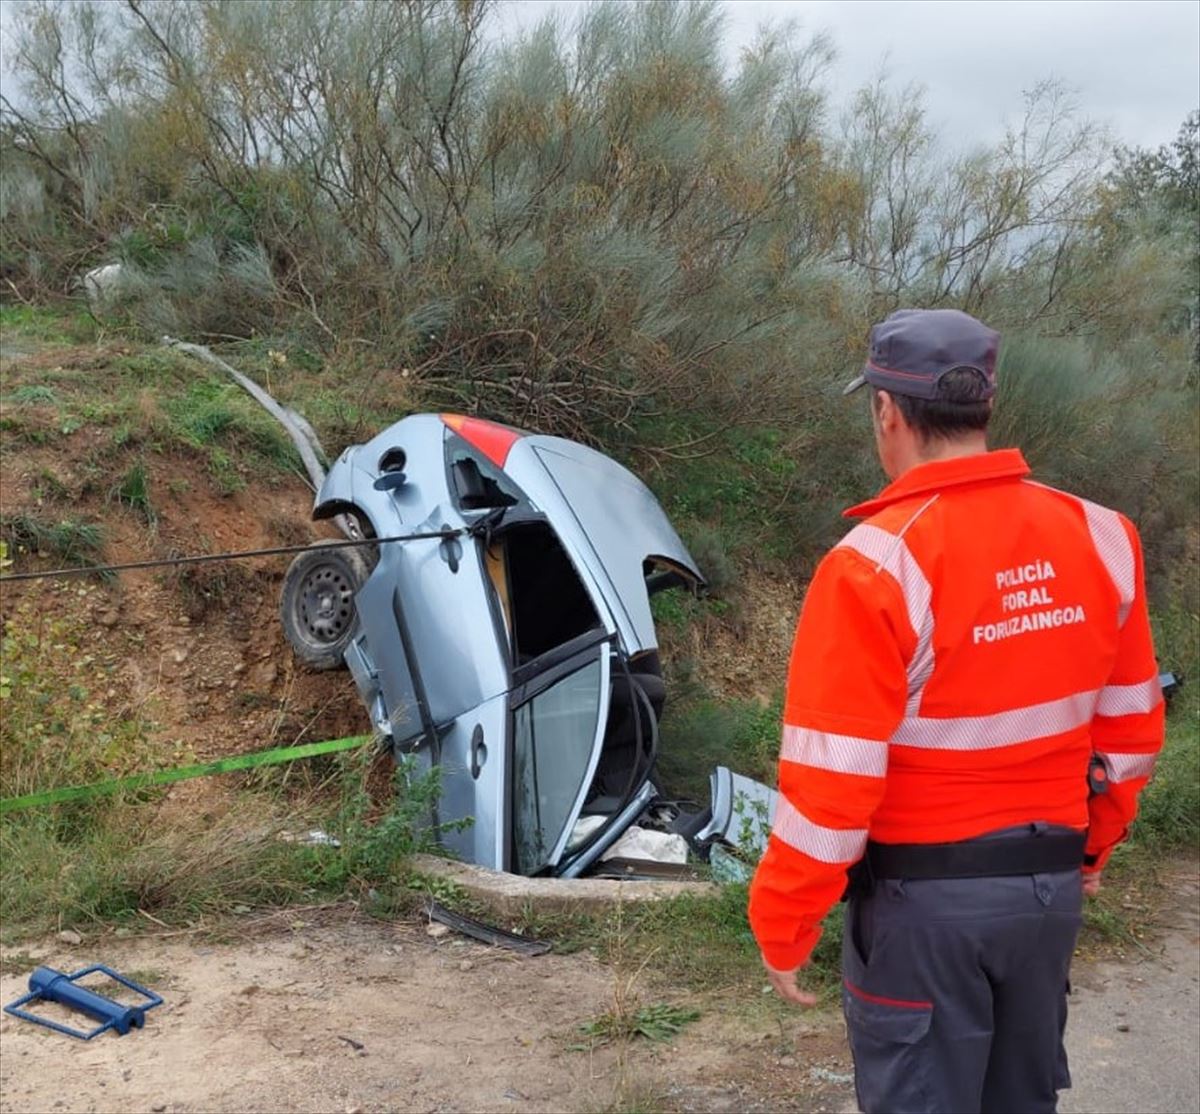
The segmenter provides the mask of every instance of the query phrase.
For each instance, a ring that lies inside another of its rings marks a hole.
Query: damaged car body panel
[[[646,809],[658,792],[652,780],[664,694],[649,596],[660,587],[704,585],[699,570],[649,489],[618,463],[584,446],[455,415],[416,415],[402,420],[365,444],[347,449],[331,468],[316,498],[314,518],[343,517],[364,538],[427,536],[378,546],[373,569],[308,580],[300,617],[340,605],[326,584],[340,585],[344,613],[345,581],[361,577],[353,598],[357,621],[339,647],[377,729],[425,769],[438,768],[440,795],[434,819],[446,847],[469,862],[518,873],[575,876],[586,870]]]

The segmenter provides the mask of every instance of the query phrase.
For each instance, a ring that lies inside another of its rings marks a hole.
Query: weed
[[[171,973],[161,969],[152,967],[148,968],[135,968],[121,973],[131,981],[151,989],[160,990],[167,990],[173,988],[176,984],[176,979]]]
[[[158,518],[150,499],[147,470],[143,460],[139,459],[110,491],[110,498],[134,511],[146,525],[153,527]]]
[[[47,405],[58,406],[59,398],[52,388],[37,384],[30,384],[20,386],[13,390],[5,400],[18,405]]]
[[[245,816],[261,817],[261,806],[164,828],[139,802],[162,797],[162,791],[148,791],[13,813],[0,820],[0,913],[8,933],[43,931],[62,917],[69,922],[131,918],[140,909],[181,919],[218,906],[225,895],[276,900],[299,894],[309,866],[260,828],[247,835]],[[64,609],[21,604],[4,626],[0,680],[0,791],[5,797],[66,785],[86,783],[187,760],[186,754],[155,746],[147,706],[128,700],[116,657],[89,651],[92,630],[87,619],[88,599],[98,589],[74,584],[51,589],[68,597],[76,609],[62,618],[48,618]]]
[[[406,888],[414,893],[419,893],[449,909],[471,916],[479,915],[484,911],[479,903],[470,898],[466,890],[453,880],[438,876],[414,873],[409,875],[405,883]]]
[[[238,905],[283,904],[380,887],[371,911],[389,915],[410,911],[415,899],[403,861],[409,854],[434,846],[439,830],[427,822],[438,788],[436,774],[420,774],[407,761],[397,769],[394,794],[382,810],[375,807],[367,790],[372,756],[365,750],[340,764],[341,807],[330,817],[327,804],[306,801],[302,820],[291,806],[264,793],[242,793],[221,811],[176,817],[166,826],[145,802],[163,800],[163,791],[153,789],[9,814],[0,819],[0,913],[7,939],[45,931],[60,920],[70,924],[121,922],[143,915],[169,924],[190,923]],[[81,652],[77,640],[86,620],[41,620],[25,605],[6,626],[0,694],[0,794],[5,796],[110,777],[188,759],[151,743],[151,724],[140,709],[123,704],[117,683],[95,693],[115,664]],[[281,839],[281,831],[315,823],[339,833],[340,845],[310,845]]]
[[[608,1012],[581,1026],[581,1030],[591,1041],[585,1048],[618,1040],[625,1040],[640,1037],[657,1042],[668,1042],[680,1033],[686,1025],[699,1019],[701,1011],[663,1003],[639,1007],[631,1013],[622,1014]]]
[[[704,575],[709,591],[718,596],[723,595],[736,584],[738,577],[737,567],[726,546],[726,542],[717,530],[702,524],[695,524],[688,530],[686,540],[688,548]]]
[[[14,554],[30,553],[40,557],[53,557],[65,565],[76,566],[92,566],[100,563],[97,559],[103,543],[103,531],[99,525],[70,519],[53,522],[34,514],[21,513],[9,516],[0,516],[0,533]]]
[[[664,1104],[664,1096],[661,1086],[641,1078],[630,1078],[622,1073],[618,1080],[614,1095],[609,1103],[602,1108],[604,1114],[653,1114],[675,1108]]]
[[[171,924],[194,923],[200,916],[223,912],[235,903],[255,904],[300,901],[312,889],[314,849],[281,842],[274,837],[275,825],[263,822],[263,801],[235,801],[224,814],[199,816],[165,826],[157,823],[154,813],[129,799],[115,798],[94,807],[70,809],[66,806],[13,814],[0,820],[0,850],[4,883],[0,895],[0,911],[8,937],[44,932],[59,921],[77,925],[134,920],[141,910]],[[246,816],[255,816],[254,828],[248,832]]]
[[[71,500],[71,491],[54,472],[47,468],[39,468],[34,476],[31,485],[31,495],[40,502],[63,502]]]
[[[368,747],[343,757],[342,800],[335,826],[342,844],[338,856],[329,862],[325,883],[334,885],[396,883],[402,880],[402,864],[410,855],[436,849],[440,832],[465,826],[460,824],[438,828],[430,821],[440,792],[439,769],[420,771],[411,756],[404,756],[398,762],[391,782],[392,792],[386,810],[372,821],[373,806],[368,790],[372,756]]]
[[[1195,848],[1200,840],[1200,715],[1194,707],[1179,707],[1170,713],[1167,724],[1165,743],[1151,781],[1141,795],[1138,817],[1134,825],[1131,838],[1139,844],[1159,848]]]
[[[1165,743],[1150,783],[1141,795],[1138,817],[1132,829],[1131,842],[1143,848],[1154,850],[1195,848],[1200,840],[1200,618],[1181,609],[1159,611],[1153,617],[1156,649],[1162,668],[1174,670],[1184,681],[1168,706]]]

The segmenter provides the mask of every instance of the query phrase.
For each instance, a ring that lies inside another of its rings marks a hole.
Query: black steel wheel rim
[[[306,574],[299,587],[297,597],[300,625],[314,643],[329,645],[338,642],[352,626],[354,619],[354,604],[355,585],[349,573],[338,565],[330,563],[319,565]]]

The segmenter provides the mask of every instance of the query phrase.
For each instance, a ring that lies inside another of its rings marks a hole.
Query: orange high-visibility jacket
[[[1114,511],[1032,482],[1020,451],[1004,450],[919,465],[846,515],[865,518],[822,560],[807,590],[790,661],[779,772],[780,795],[771,836],[750,890],[750,922],[768,964],[783,970],[803,964],[819,937],[819,922],[844,891],[847,870],[863,855],[868,838],[885,843],[954,842],[1018,824],[1041,821],[1087,831],[1088,870],[1098,870],[1127,831],[1163,740],[1163,707],[1144,591],[1140,540],[1130,521]],[[1093,751],[1106,763],[1109,791],[1089,800],[1087,770]]]

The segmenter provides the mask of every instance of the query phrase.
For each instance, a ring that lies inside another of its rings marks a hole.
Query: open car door
[[[646,583],[646,562],[670,567],[685,584],[703,586],[703,577],[651,491],[622,465],[584,446],[554,437],[526,436],[512,447],[505,468],[531,498],[551,516],[564,546],[591,575],[607,584],[603,595],[610,604],[623,640],[631,655],[656,648],[657,643]]]

